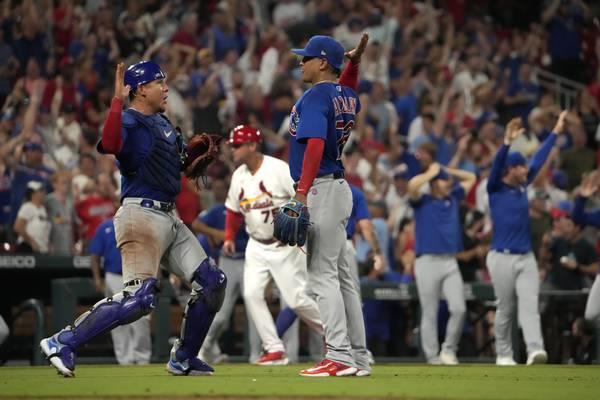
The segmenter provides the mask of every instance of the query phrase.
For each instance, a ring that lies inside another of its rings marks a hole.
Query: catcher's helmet
[[[159,65],[151,61],[141,61],[128,67],[124,75],[124,84],[130,86],[132,91],[136,90],[138,86],[142,85],[155,80],[167,78],[165,74],[161,69]]]
[[[247,125],[239,125],[234,128],[230,133],[230,137],[227,143],[232,145],[239,144],[255,142],[256,143],[260,143],[262,140],[262,136],[259,130],[251,126]]]

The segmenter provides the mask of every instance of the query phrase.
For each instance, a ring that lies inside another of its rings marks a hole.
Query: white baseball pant
[[[273,318],[268,308],[264,295],[265,290],[272,277],[279,289],[284,300],[310,328],[322,333],[322,324],[316,302],[308,296],[306,291],[307,277],[307,269],[306,256],[299,248],[288,246],[280,246],[276,243],[270,244],[264,244],[250,238],[246,250],[246,259],[244,271],[244,301],[261,339],[265,350],[269,352],[285,351],[283,343],[277,334]]]

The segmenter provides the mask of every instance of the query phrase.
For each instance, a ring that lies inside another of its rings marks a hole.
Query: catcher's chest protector
[[[161,114],[144,115],[134,110],[129,109],[124,112],[126,112],[137,120],[138,124],[144,127],[150,134],[147,140],[152,140],[149,153],[147,154],[137,171],[126,175],[126,179],[133,180],[141,180],[146,185],[153,189],[162,191],[168,195],[174,197],[180,192],[180,179],[181,163],[180,150],[178,146],[178,136],[179,134],[167,118]]]

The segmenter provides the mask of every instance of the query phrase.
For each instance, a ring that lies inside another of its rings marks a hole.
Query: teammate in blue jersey
[[[114,296],[123,290],[122,265],[121,256],[116,243],[113,220],[109,219],[99,225],[89,245],[89,252],[92,256],[92,272],[96,289],[100,293],[108,297]],[[130,324],[117,327],[110,332],[117,361],[120,365],[139,364],[149,364],[152,351],[150,323],[150,316],[147,315]],[[104,280],[102,280],[100,273],[101,260],[103,260],[102,266],[105,272]]]
[[[490,251],[487,257],[487,264],[498,303],[494,328],[496,339],[497,364],[506,366],[515,365],[511,339],[514,307],[517,302],[519,324],[522,328],[528,354],[527,365],[545,363],[547,359],[542,336],[538,303],[540,283],[536,259],[532,250],[527,192],[527,185],[534,180],[554,146],[558,135],[563,133],[567,111],[562,111],[552,133],[544,141],[528,166],[525,158],[518,152],[509,153],[510,145],[524,131],[519,118],[512,119],[507,125],[503,144],[496,154],[488,180],[487,189],[493,225],[493,235]]]
[[[301,371],[302,376],[328,376],[371,375],[368,365],[357,365],[360,361],[352,355],[358,351],[362,359],[366,359],[366,348],[351,349],[343,293],[343,289],[354,281],[342,277],[346,268],[341,261],[346,245],[345,227],[352,211],[352,193],[344,177],[344,169],[341,161],[343,148],[355,123],[356,115],[360,110],[360,102],[355,91],[356,83],[347,86],[341,83],[345,75],[338,80],[344,59],[344,49],[340,43],[328,36],[313,36],[303,49],[295,49],[291,51],[301,57],[302,80],[312,85],[295,104],[290,115],[289,133],[292,137],[290,141],[289,158],[291,178],[298,183],[294,199],[308,206],[311,226],[308,232],[307,251],[308,255],[309,287],[316,297],[325,330],[326,353],[325,359],[314,367]],[[353,50],[349,66],[357,77],[358,63],[369,36],[363,34],[360,44]]]
[[[245,250],[249,237],[244,225],[238,232],[235,238],[235,252],[226,255],[222,250],[225,231],[226,210],[225,203],[228,189],[227,182],[221,179],[216,179],[211,182],[211,189],[217,203],[210,208],[202,212],[192,224],[192,230],[205,237],[211,250],[217,253],[213,257],[218,260],[219,268],[227,275],[228,279],[224,302],[220,310],[215,317],[199,353],[199,357],[204,361],[215,364],[226,360],[228,356],[222,352],[218,342],[223,333],[227,330],[236,302],[243,295],[243,281]],[[259,359],[261,348],[261,343],[253,323],[249,319],[248,333],[250,348],[250,360]]]
[[[191,284],[192,290],[185,312],[180,336],[173,346],[166,371],[174,375],[211,375],[215,370],[196,356],[215,316],[222,304],[226,286],[226,276],[205,253],[195,236],[176,215],[174,201],[180,190],[180,172],[185,161],[185,150],[183,140],[175,128],[164,115],[168,93],[166,76],[155,62],[141,61],[131,66],[125,71],[123,63],[116,67],[115,92],[98,147],[98,152],[116,155],[122,178],[122,204],[114,218],[116,239],[122,258],[124,290],[110,298],[102,300],[64,329],[40,343],[42,350],[61,375],[68,377],[74,376],[76,350],[97,336],[107,332],[120,325],[128,324],[150,313],[156,306],[159,281],[157,277],[160,264]],[[130,107],[123,112],[123,104],[129,96]]]
[[[572,216],[574,222],[581,225],[590,225],[600,229],[600,210],[596,210],[591,212],[585,212],[585,204],[588,198],[598,192],[598,174],[592,173],[584,180],[579,190]],[[599,270],[588,296],[584,316],[586,321],[593,324],[600,325],[600,270]],[[579,269],[579,266],[574,267]]]
[[[434,162],[422,173],[412,178],[408,184],[408,192],[411,204],[414,209],[415,229],[415,276],[422,313],[421,314],[420,332],[423,351],[428,363],[454,365],[459,364],[456,355],[462,331],[466,308],[462,279],[455,255],[463,249],[459,212],[460,203],[472,187],[476,181],[476,176],[469,172],[456,169],[444,168]],[[448,303],[450,317],[447,323],[445,341],[439,350],[437,322],[438,309],[441,293]],[[461,184],[451,187],[450,176],[457,177]],[[428,183],[430,187],[430,194],[423,193],[422,189]]]

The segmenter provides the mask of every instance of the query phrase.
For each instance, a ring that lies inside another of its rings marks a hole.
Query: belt
[[[262,244],[266,245],[270,245],[278,242],[279,241],[273,238],[265,240],[261,239],[258,239],[254,237],[250,237],[254,240]]]
[[[509,249],[492,249],[495,251],[499,253],[508,254],[519,255],[523,255],[529,253],[529,251],[521,251]]]
[[[341,179],[345,178],[345,176],[344,171],[339,171],[334,173],[323,175],[324,176],[319,176],[316,178],[323,179]]]
[[[340,171],[338,172],[332,173],[319,176],[315,179],[331,179],[335,180],[336,179],[344,179],[345,175],[344,171]],[[296,190],[298,186],[298,182],[293,183],[294,190]]]
[[[175,203],[171,203],[161,202],[150,199],[143,199],[139,202],[141,207],[153,209],[165,212],[171,212],[174,208],[175,210]]]

